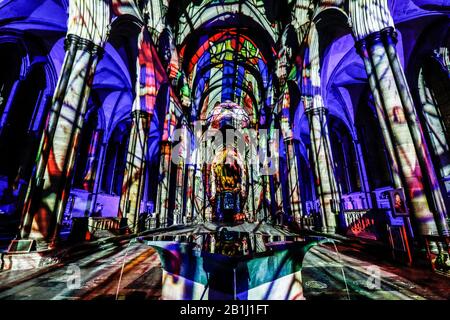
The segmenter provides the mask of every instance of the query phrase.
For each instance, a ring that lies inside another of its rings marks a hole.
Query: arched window
[[[435,52],[433,56],[426,58],[419,72],[418,79],[418,94],[420,110],[419,115],[432,158],[440,178],[448,181],[450,177],[450,130],[450,81],[448,69],[443,65],[442,56],[447,54],[447,50],[443,49],[441,53]]]
[[[2,115],[5,110],[6,105],[13,89],[15,83],[19,78],[20,71],[22,62],[21,61],[22,54],[19,49],[18,45],[11,43],[5,43],[0,46],[0,113]]]
[[[46,77],[43,65],[38,64],[31,67],[25,79],[19,79],[18,75],[10,74],[11,79],[7,79],[8,75],[2,72],[0,86],[4,91],[0,105],[1,109],[0,146],[0,176],[7,177],[9,187],[13,184],[17,187],[17,180],[29,181],[39,143],[40,135],[45,117],[41,115],[45,108],[40,109],[41,104],[45,103],[44,96],[44,91],[46,87]],[[8,62],[12,64],[15,60],[13,59]],[[12,80],[14,83],[10,86]]]
[[[446,132],[447,143],[450,142],[449,136],[450,128],[450,77],[448,72],[444,72],[443,66],[440,65],[436,59],[430,58],[425,61],[423,69],[423,80],[425,85],[428,89],[433,103],[438,109],[440,119]]]

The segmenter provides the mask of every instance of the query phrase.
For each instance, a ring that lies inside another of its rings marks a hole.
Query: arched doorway
[[[346,125],[338,118],[330,116],[329,127],[330,125],[330,136],[331,144],[335,166],[336,179],[341,187],[342,194],[347,194],[361,191],[361,181],[358,166],[358,162],[355,150],[354,141]]]
[[[108,142],[104,163],[102,178],[101,190],[105,193],[110,195],[119,196],[121,195],[123,181],[128,147],[128,143],[131,126],[130,121],[124,120],[118,124],[112,133]]]
[[[0,105],[1,110],[0,139],[0,174],[2,195],[0,199],[2,210],[11,214],[15,212],[26,191],[26,183],[30,179],[45,117],[48,105],[49,99],[46,99],[45,92],[47,85],[46,75],[43,64],[37,63],[28,68],[28,72],[25,76],[19,77],[19,69],[21,68],[20,51],[12,45],[2,45],[0,49],[1,54],[6,60],[0,58],[5,65],[1,67],[3,72],[0,77],[0,87],[3,91],[3,96]],[[12,50],[6,53],[2,50]],[[8,71],[13,73],[7,75]]]
[[[427,56],[424,60],[418,75],[418,94],[420,110],[419,115],[424,133],[425,138],[429,147],[430,154],[438,176],[441,190],[446,196],[444,198],[449,208],[450,204],[450,120],[450,73],[448,69],[445,65],[445,57],[448,53],[448,48],[441,48],[439,53],[436,49],[432,55]]]

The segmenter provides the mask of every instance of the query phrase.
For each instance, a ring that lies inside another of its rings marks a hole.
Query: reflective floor
[[[160,260],[154,249],[139,242],[123,246],[109,245],[72,263],[54,266],[48,270],[18,271],[4,271],[0,273],[0,299],[41,299],[45,300],[102,299],[159,299],[161,295],[161,284],[162,270]],[[304,258],[302,275],[304,296],[307,299],[387,299],[391,300],[426,299],[449,299],[450,279],[441,276],[426,270],[392,264],[367,254],[363,249],[344,245],[325,244],[311,249]]]

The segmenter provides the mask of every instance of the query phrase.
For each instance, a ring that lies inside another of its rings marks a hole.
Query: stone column
[[[322,232],[335,233],[337,223],[336,215],[339,211],[339,194],[334,171],[327,120],[327,111],[325,107],[321,106],[321,98],[315,103],[306,98],[305,111],[309,120],[311,144],[313,166],[315,175],[317,192],[320,202],[320,213],[322,221]]]
[[[141,204],[145,185],[145,179],[146,161],[148,149],[147,147],[148,137],[151,119],[151,114],[146,111],[140,110],[134,110],[132,113],[132,126],[130,134],[130,138],[128,146],[127,159],[120,201],[118,218],[127,218],[127,224],[131,232],[135,233],[140,230],[137,230]]]
[[[281,131],[284,142],[287,166],[288,174],[288,196],[292,212],[291,212],[296,222],[300,223],[300,219],[302,215],[301,202],[299,183],[299,176],[296,157],[295,153],[293,135],[289,119],[290,97],[289,92],[285,92],[281,101]],[[286,85],[284,90],[288,90]]]
[[[372,208],[372,200],[370,194],[370,190],[369,183],[367,175],[366,168],[364,164],[365,163],[363,154],[359,140],[353,140],[352,138],[353,145],[355,152],[358,164],[358,171],[360,178],[362,190],[364,192],[365,196],[365,201],[367,208]]]
[[[177,166],[176,172],[175,187],[175,194],[174,217],[174,224],[183,224],[182,220],[184,207],[185,203],[184,199],[185,193],[185,182],[186,162],[188,142],[187,143],[188,136],[187,125],[183,123],[181,129],[181,134],[180,139],[179,146],[174,147],[174,151],[177,147],[177,154],[174,152],[173,156],[173,157],[177,156],[178,159],[171,158],[172,160]]]
[[[168,225],[169,196],[169,184],[171,161],[171,142],[164,140],[161,143],[160,164],[158,182],[158,191],[156,203],[156,212],[159,218],[159,227],[167,227]]]
[[[247,203],[248,209],[247,213],[247,217],[250,222],[255,221],[256,213],[256,207],[255,202],[256,198],[255,189],[255,185],[257,182],[255,179],[255,173],[254,171],[255,169],[253,164],[251,164],[251,160],[247,159],[245,163],[248,163],[247,169],[248,167],[248,179],[249,183],[248,185],[249,191],[248,189]]]
[[[399,166],[399,173],[404,182],[403,184],[407,192],[412,208],[411,208],[418,222],[420,232],[424,234],[429,234],[437,231],[434,223],[434,219],[429,207],[424,188],[422,171],[419,164],[419,160],[415,151],[414,145],[405,116],[404,110],[401,101],[395,82],[394,76],[390,68],[385,49],[379,37],[378,41],[372,44],[369,49],[369,53],[375,67],[375,73],[380,90],[380,94],[383,102],[385,118],[387,121],[391,134],[394,150]]]
[[[151,31],[153,43],[157,43],[160,35],[166,25],[166,16],[170,2],[170,0],[154,0],[150,1],[146,1],[143,11],[144,15],[146,15],[148,20],[147,25],[150,31]]]
[[[245,165],[248,171],[248,183],[247,198],[246,200],[248,208],[248,221],[253,222],[257,220],[257,216],[258,206],[260,200],[260,193],[258,193],[260,190],[260,181],[259,183],[261,177],[258,171],[259,167],[258,154],[257,150],[258,148],[258,135],[257,131],[258,127],[255,123],[248,128],[245,129],[243,140],[246,141],[245,148]]]
[[[335,233],[337,222],[337,218],[336,214],[340,214],[340,194],[335,175],[328,128],[327,115],[328,110],[326,109],[322,100],[320,70],[319,35],[315,24],[312,23],[307,38],[308,46],[305,52],[305,56],[302,74],[302,100],[305,109],[305,113],[308,117],[309,121],[310,134],[312,155],[312,159],[316,182],[316,188],[320,203],[320,212],[322,223],[322,232]]]
[[[110,22],[110,6],[108,1],[86,0],[75,0],[70,2],[69,13],[68,33],[65,44],[66,54],[47,121],[39,149],[35,168],[28,189],[24,205],[20,233],[21,239],[33,239],[37,241],[39,250],[55,246],[58,236],[61,222],[69,194],[71,178],[85,112],[96,66],[100,58],[103,46],[106,40],[108,27]]]
[[[136,86],[136,96],[133,104],[132,119],[132,125],[128,147],[127,160],[124,177],[120,202],[119,217],[127,219],[128,228],[134,233],[139,232],[138,227],[139,214],[141,213],[141,202],[144,198],[146,174],[148,147],[148,138],[150,127],[156,106],[156,98],[159,85],[157,77],[158,69],[161,70],[159,61],[151,38],[151,34],[147,31],[146,27],[142,27],[138,40],[138,46]]]
[[[182,219],[183,215],[184,195],[184,189],[185,183],[184,185],[185,171],[185,165],[183,160],[181,160],[177,167],[176,175],[175,196],[174,219],[174,224],[183,224]]]
[[[443,124],[441,114],[439,109],[435,102],[431,92],[424,79],[423,69],[421,69],[419,75],[418,85],[420,101],[422,105],[422,112],[425,122],[425,127],[426,127],[430,137],[431,146],[436,157],[439,161],[439,168],[441,178],[446,178],[450,176],[450,150],[446,136],[447,135],[445,127]]]
[[[102,180],[105,161],[105,156],[106,152],[107,144],[104,140],[104,134],[102,134],[102,138],[99,142],[98,160],[96,162],[94,179],[92,190],[92,200],[90,206],[89,212],[93,212],[97,203],[98,195]]]
[[[382,37],[396,84],[405,113],[408,125],[419,162],[426,178],[428,178],[428,185],[431,190],[431,198],[435,212],[435,219],[439,232],[447,234],[449,230],[446,220],[447,218],[447,210],[442,192],[439,185],[439,180],[434,168],[429,150],[428,149],[418,117],[411,93],[396,50],[397,34],[391,26],[381,31]]]
[[[193,164],[187,164],[187,175],[186,184],[187,184],[186,191],[186,209],[185,214],[187,222],[192,222],[192,220],[194,216],[194,189],[195,169],[195,165]]]
[[[268,151],[268,138],[267,129],[263,128],[258,131],[258,149],[259,153],[258,155],[259,173],[261,177],[262,190],[261,194],[263,203],[262,206],[263,216],[259,218],[262,220],[267,219],[271,219],[274,213],[271,209],[272,207],[272,203],[270,181],[270,176],[272,173],[269,166]]]
[[[302,216],[301,200],[300,196],[299,181],[299,174],[298,170],[297,163],[294,151],[294,140],[291,138],[284,141],[286,150],[286,154],[288,167],[288,174],[289,196],[292,212],[295,222],[299,223]]]
[[[376,102],[383,110],[377,111],[380,119],[385,120],[389,137],[386,141],[390,156],[395,158],[398,164],[398,168],[393,168],[399,173],[398,177],[394,177],[396,187],[400,185],[404,186],[412,214],[415,218],[418,230],[422,234],[433,234],[437,232],[449,232],[445,221],[446,211],[443,199],[418,120],[402,67],[399,62],[395,47],[394,25],[386,0],[362,0],[360,1],[350,1],[349,8],[353,31],[356,41],[364,60],[371,88],[375,88],[374,95]],[[424,180],[431,189],[430,199],[427,198]],[[430,209],[429,199],[434,206],[434,214]],[[393,145],[388,146],[391,140]]]
[[[83,189],[89,192],[88,199],[88,203],[87,208],[85,212],[85,216],[88,216],[90,212],[94,211],[96,207],[97,195],[97,184],[99,173],[99,164],[101,157],[103,146],[102,146],[104,130],[99,129],[95,129],[91,137],[86,165],[86,167],[83,173],[83,183],[82,185]]]
[[[84,178],[83,179],[83,189],[87,191],[93,191],[94,183],[96,179],[97,171],[98,156],[100,147],[101,147],[101,143],[103,139],[103,130],[96,129],[93,133],[90,144],[88,152],[87,163],[86,168],[83,174]]]
[[[274,171],[272,175],[274,190],[271,192],[274,192],[275,213],[281,209],[284,213],[283,206],[283,201],[282,186],[280,172],[280,165],[279,161],[280,157],[279,153],[280,147],[280,137],[277,130],[272,127],[269,132],[269,137],[268,141],[269,147],[271,160]]]
[[[395,188],[401,188],[402,184],[400,176],[400,172],[396,156],[394,151],[394,147],[388,125],[386,119],[382,98],[379,89],[374,67],[365,42],[357,42],[357,49],[363,60],[368,78],[370,88],[373,96],[375,109],[383,138],[391,171],[393,182]]]

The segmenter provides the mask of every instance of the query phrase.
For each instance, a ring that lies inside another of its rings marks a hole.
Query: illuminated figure
[[[196,249],[209,247],[210,254],[264,251],[283,236],[270,233],[271,228],[297,234],[313,230],[325,235],[365,233],[388,246],[387,224],[393,224],[386,212],[393,207],[399,213],[407,213],[402,225],[411,246],[423,246],[422,237],[449,235],[448,214],[450,207],[450,34],[447,1],[415,0],[226,0],[222,1],[148,0],[0,0],[0,214],[5,217],[10,258],[24,245],[30,243],[30,252],[51,252],[65,246],[68,238],[84,242],[87,231],[101,230],[117,236],[196,227]],[[385,195],[401,187],[405,194],[392,203]],[[218,232],[226,227],[240,236]],[[208,238],[212,223],[216,238]]]
[[[406,213],[406,207],[404,202],[399,193],[396,193],[394,196],[394,200],[395,202],[394,207],[396,211],[396,212],[401,213]]]

